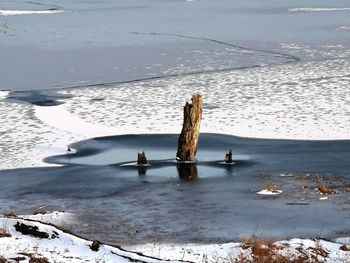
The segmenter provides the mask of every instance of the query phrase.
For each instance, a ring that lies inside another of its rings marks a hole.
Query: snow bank
[[[198,262],[235,262],[234,259],[240,259],[240,262],[254,262],[254,257],[257,258],[258,254],[254,254],[252,246],[256,247],[261,246],[262,250],[265,248],[267,253],[272,252],[272,254],[284,256],[290,259],[296,259],[300,256],[304,257],[303,262],[315,261],[318,262],[335,262],[333,263],[347,262],[350,257],[350,251],[344,251],[342,245],[342,244],[322,240],[296,239],[285,240],[272,243],[268,241],[257,241],[256,243],[249,245],[242,243],[210,244],[211,245],[189,244],[185,245],[173,244],[151,244],[131,246],[128,249],[142,253],[146,255],[153,255],[165,259],[169,259],[179,258],[186,261]],[[265,257],[264,262],[270,262]]]
[[[61,230],[54,227],[54,226],[28,220],[11,218],[0,218],[0,226],[11,234],[11,237],[4,237],[0,238],[0,246],[1,256],[7,259],[14,258],[19,256],[24,257],[28,260],[31,256],[37,258],[47,258],[51,262],[64,262],[68,263],[91,262],[120,262],[120,263],[133,261],[142,262],[166,262],[159,259],[145,256],[119,248],[106,245],[101,245],[98,251],[94,251],[90,248],[92,241],[85,240],[79,237],[66,233]],[[33,227],[37,227],[39,231],[47,234],[49,238],[40,238],[18,232],[14,226],[18,223],[27,225]],[[169,262],[180,262],[175,260]]]

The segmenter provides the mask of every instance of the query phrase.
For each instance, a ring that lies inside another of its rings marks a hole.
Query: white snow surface
[[[89,246],[93,243],[92,242],[65,232],[51,225],[31,220],[19,218],[0,218],[0,229],[11,234],[11,237],[4,237],[0,238],[0,248],[1,256],[10,259],[19,256],[25,256],[26,260],[20,262],[28,263],[31,255],[37,258],[47,258],[51,262],[126,262],[130,262],[129,258],[138,262],[215,262],[231,260],[240,256],[244,256],[247,260],[252,259],[252,248],[243,248],[241,243],[211,244],[152,244],[128,246],[126,250],[108,245],[102,244],[97,252],[91,250]],[[314,241],[309,239],[292,239],[274,242],[283,248],[277,250],[279,254],[293,258],[301,255],[299,250],[301,247],[308,256],[316,256],[319,262],[346,262],[350,257],[350,252],[341,250],[342,243],[338,243],[319,240]],[[25,235],[17,231],[14,226],[17,222],[21,224],[38,227],[38,231],[44,232],[49,235],[49,239],[42,239],[28,235]],[[328,256],[323,257],[317,254],[313,248],[319,247],[327,252]]]
[[[72,262],[76,263],[81,262],[130,262],[129,258],[130,258],[138,262],[166,262],[164,261],[140,255],[114,247],[106,245],[101,245],[100,249],[96,252],[91,250],[89,246],[92,244],[92,241],[85,240],[62,231],[52,226],[37,222],[22,219],[4,218],[0,218],[0,226],[8,230],[12,237],[6,237],[0,238],[0,255],[8,259],[14,258],[18,256],[24,256],[20,253],[31,254],[38,258],[47,258],[51,262]],[[14,226],[17,222],[32,226],[37,226],[39,231],[47,233],[50,237],[47,239],[41,239],[28,235],[24,235],[16,231]],[[20,261],[26,263],[29,259],[28,257],[26,261]],[[57,235],[56,239],[53,235]],[[175,259],[173,262],[178,262]]]
[[[264,189],[256,193],[259,195],[278,195],[282,193],[282,190],[276,190],[272,191],[267,189]]]
[[[290,12],[326,12],[343,11],[350,11],[350,7],[336,7],[332,8],[293,8],[287,10]]]
[[[24,15],[37,15],[54,14],[62,13],[65,11],[61,10],[1,10],[0,8],[0,16],[7,16]]]
[[[146,255],[153,255],[165,259],[181,258],[182,260],[196,262],[232,262],[241,256],[247,260],[243,262],[254,262],[251,248],[242,248],[243,243],[228,243],[224,244],[188,244],[184,245],[180,244],[152,244],[129,246],[128,249],[142,253]],[[286,256],[292,259],[302,255],[298,250],[301,249],[309,258],[316,257],[318,261],[315,262],[329,262],[340,263],[349,262],[350,252],[341,250],[342,243],[329,242],[322,240],[315,240],[294,238],[294,239],[279,241],[274,243],[282,248],[276,252],[280,255]],[[328,253],[328,256],[324,257],[317,255],[313,249],[317,247],[321,248]]]
[[[65,109],[64,105],[59,105],[57,106],[46,107],[38,106],[34,106],[35,115],[38,119],[42,121],[49,126],[56,129],[64,131],[81,136],[88,137],[92,137],[112,135],[116,135],[116,129],[114,129],[100,125],[86,122],[81,118],[72,114]]]

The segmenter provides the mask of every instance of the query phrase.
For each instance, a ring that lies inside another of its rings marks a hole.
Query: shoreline
[[[286,240],[266,240],[261,237],[253,237],[242,242],[235,243],[201,244],[192,243],[188,244],[154,243],[134,245],[127,245],[122,247],[105,244],[97,241],[97,245],[94,249],[92,240],[85,239],[82,237],[58,227],[51,223],[46,223],[27,218],[14,217],[8,218],[0,218],[2,235],[8,235],[8,237],[1,236],[0,249],[5,246],[7,251],[3,251],[1,257],[7,259],[14,258],[19,255],[34,259],[65,260],[65,262],[94,262],[101,257],[106,262],[125,262],[122,260],[137,260],[141,262],[201,262],[204,260],[212,261],[241,259],[250,260],[261,257],[270,257],[270,259],[277,257],[292,259],[296,260],[299,256],[308,259],[324,260],[327,262],[337,262],[337,260],[345,260],[350,257],[350,238],[344,238],[331,241],[327,241],[320,238],[313,240],[309,239],[289,238]],[[28,226],[32,228],[31,233],[20,233],[18,227],[20,223],[23,226]],[[34,248],[30,247],[33,242],[40,243],[40,246]],[[35,235],[47,235],[47,237],[38,237]],[[268,250],[272,254],[266,254]],[[54,251],[49,251],[54,247]],[[17,226],[14,228],[15,222]]]

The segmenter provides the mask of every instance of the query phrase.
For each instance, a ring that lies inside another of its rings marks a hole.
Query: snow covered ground
[[[50,262],[136,262],[167,262],[162,260],[144,256],[118,248],[105,245],[101,245],[96,252],[91,247],[93,242],[85,240],[67,233],[50,225],[22,219],[4,218],[0,218],[0,224],[2,233],[7,233],[11,235],[10,237],[0,237],[0,256],[6,259],[10,262],[15,261],[15,258],[22,257],[21,262],[37,262],[29,260],[46,258]],[[17,230],[15,226],[16,225],[24,224],[34,229],[35,233],[26,234]],[[47,236],[43,238],[34,236],[37,233]],[[180,262],[174,260],[170,262]]]
[[[28,219],[16,218],[0,218],[0,258],[4,258],[11,262],[15,262],[15,258],[22,258],[21,262],[31,262],[36,259],[48,259],[48,262],[159,262],[234,262],[234,260],[252,260],[258,257],[269,255],[273,258],[278,256],[292,259],[303,258],[307,260],[313,259],[319,262],[349,262],[350,258],[349,244],[348,239],[338,240],[339,243],[321,240],[294,239],[279,241],[269,241],[255,240],[251,244],[248,240],[242,243],[212,244],[208,245],[200,244],[151,244],[130,246],[125,249],[102,244],[93,249],[93,241],[86,240],[63,231],[51,225]]]

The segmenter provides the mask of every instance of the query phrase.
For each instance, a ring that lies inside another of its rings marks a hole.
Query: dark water
[[[214,134],[201,134],[200,147],[196,164],[177,164],[174,160],[178,135],[132,135],[98,138],[76,143],[73,147],[79,149],[76,154],[48,158],[47,161],[65,164],[64,167],[0,171],[0,182],[2,189],[0,196],[0,205],[5,210],[15,210],[19,212],[31,212],[40,206],[45,206],[49,209],[72,211],[76,216],[76,221],[61,224],[79,234],[107,242],[121,244],[165,241],[172,242],[215,242],[236,240],[253,234],[283,238],[296,236],[301,237],[312,237],[321,234],[326,238],[344,234],[350,229],[349,193],[340,191],[325,201],[320,201],[319,196],[315,191],[303,192],[300,184],[296,179],[279,177],[279,173],[306,173],[333,178],[337,175],[349,179],[350,141],[295,141],[250,139]],[[264,188],[262,181],[262,174],[270,177],[280,184],[283,193],[276,197],[259,196],[255,193]],[[141,168],[131,164],[140,150],[144,150],[149,158],[151,166]],[[233,149],[235,165],[220,164],[229,148]],[[289,205],[300,202],[305,205]]]

